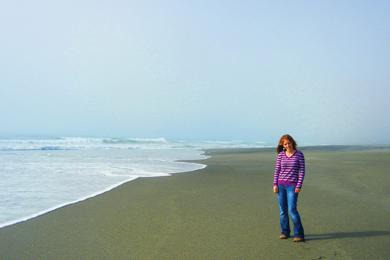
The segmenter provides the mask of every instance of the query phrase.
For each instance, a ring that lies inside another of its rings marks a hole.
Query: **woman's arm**
[[[278,188],[277,183],[278,185],[278,180],[281,168],[281,156],[279,153],[276,159],[275,166],[275,168],[273,182],[273,189],[276,194],[278,192]]]
[[[298,181],[296,187],[296,192],[299,192],[302,187],[304,178],[305,176],[305,161],[304,154],[302,153],[300,153],[298,164],[299,163]]]

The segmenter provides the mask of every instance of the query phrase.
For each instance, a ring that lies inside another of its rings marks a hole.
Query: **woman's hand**
[[[295,193],[298,193],[302,190],[300,188],[295,188]]]
[[[278,193],[278,186],[276,185],[274,185],[273,188],[274,193]]]

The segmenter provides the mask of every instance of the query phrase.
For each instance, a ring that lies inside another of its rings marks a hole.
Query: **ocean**
[[[165,138],[146,139],[138,138],[95,138],[73,137],[58,137],[60,138],[8,139],[0,139],[0,227],[6,226],[32,218],[66,205],[78,202],[110,190],[126,182],[142,177],[149,177],[168,176],[174,173],[189,172],[207,167],[201,163],[179,162],[183,160],[195,160],[206,159],[203,149],[218,148],[229,148],[264,147],[263,143],[249,143],[238,141],[209,141],[195,142],[166,140]]]

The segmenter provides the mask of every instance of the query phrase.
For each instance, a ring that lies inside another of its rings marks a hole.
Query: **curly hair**
[[[293,137],[287,134],[286,134],[282,136],[281,137],[279,141],[278,145],[276,149],[277,153],[279,153],[284,150],[283,145],[284,141],[287,140],[291,142],[293,146],[293,149],[296,150],[297,145],[296,141],[292,138]]]

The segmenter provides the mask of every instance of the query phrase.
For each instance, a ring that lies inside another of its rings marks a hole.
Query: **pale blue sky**
[[[123,0],[53,1],[46,0],[24,1],[15,0],[0,3],[0,117],[1,123],[0,136],[31,135],[141,137],[165,137],[169,139],[244,140],[274,142],[281,134],[290,133],[302,144],[390,143],[390,122],[388,118],[390,91],[390,1],[384,1],[127,1]]]

